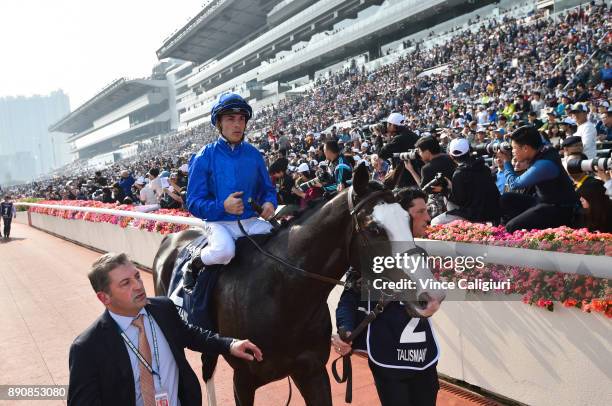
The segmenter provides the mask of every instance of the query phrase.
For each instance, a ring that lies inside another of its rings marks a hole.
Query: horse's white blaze
[[[392,254],[401,254],[407,250],[415,247],[412,232],[410,226],[410,217],[407,211],[403,209],[399,203],[386,203],[377,205],[373,208],[372,217],[377,224],[384,228],[391,243]],[[433,279],[433,275],[425,263],[419,262],[420,265],[416,267],[409,267],[403,270],[410,279],[417,282],[416,294],[419,299],[423,293],[427,293],[433,298],[441,302],[445,297],[444,291],[436,289],[425,289],[421,283],[422,282]],[[418,256],[421,254],[413,254],[413,256]],[[415,309],[420,314],[419,309]]]
[[[399,203],[385,203],[377,205],[373,208],[372,217],[377,224],[384,228],[390,241],[413,241],[409,220],[409,214],[403,209]]]

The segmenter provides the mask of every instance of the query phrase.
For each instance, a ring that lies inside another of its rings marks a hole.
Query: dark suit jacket
[[[69,362],[70,373],[68,395],[68,405],[75,406],[133,406],[135,402],[135,394],[134,379],[127,348],[120,334],[118,326],[106,310],[88,329],[76,338],[70,349]],[[173,302],[165,297],[150,298],[150,303],[145,308],[153,316],[168,342],[178,368],[179,378],[178,396],[182,406],[202,405],[201,388],[196,375],[186,360],[184,347],[198,352],[227,354],[232,340],[188,324],[181,319]]]

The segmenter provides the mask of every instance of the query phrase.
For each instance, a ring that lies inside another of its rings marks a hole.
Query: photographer
[[[287,158],[281,157],[276,160],[270,165],[269,170],[272,180],[276,187],[277,191],[277,199],[279,203],[284,205],[297,204],[299,203],[299,197],[294,194],[292,190],[294,183],[293,177],[287,173],[288,165],[289,163]]]
[[[416,173],[410,161],[405,161],[405,167],[410,173],[422,189],[427,185],[435,178],[437,173],[441,173],[446,178],[452,178],[456,165],[452,159],[446,154],[442,153],[440,145],[437,139],[432,136],[426,136],[419,139],[415,145],[419,155],[425,164],[421,169],[420,175]],[[446,211],[445,206],[444,195],[445,187],[436,185],[428,191],[427,207],[430,215],[434,217]]]
[[[405,118],[401,113],[391,113],[387,119],[387,136],[391,137],[391,141],[381,148],[379,153],[379,157],[386,160],[393,157],[393,153],[401,153],[406,152],[414,148],[415,144],[419,137],[405,126],[404,122]],[[394,158],[393,167],[393,171],[386,182],[390,187],[404,187],[417,185],[416,181],[405,168],[401,160]],[[413,164],[417,172],[420,171],[420,161]]]
[[[447,212],[439,215],[432,220],[431,225],[445,224],[456,220],[465,220],[473,222],[491,222],[495,224],[499,221],[499,193],[490,169],[486,166],[483,158],[470,155],[470,144],[465,138],[456,138],[449,144],[449,154],[458,165],[452,176],[452,180],[449,184],[450,192]]]
[[[333,140],[325,141],[324,152],[328,165],[328,173],[332,176],[334,181],[330,184],[318,184],[327,192],[341,191],[348,186],[348,182],[351,180],[352,172],[352,168],[350,165],[348,160],[340,153],[340,149],[337,141]]]
[[[540,134],[534,126],[522,126],[511,134],[513,154],[518,161],[526,161],[530,163],[529,168],[518,177],[510,162],[511,158],[506,151],[500,150],[497,154],[498,158],[504,161],[504,172],[510,193],[502,195],[500,202],[507,231],[511,233],[520,229],[542,229],[566,225],[571,227],[578,205],[578,198],[574,189],[573,184],[563,167],[558,153],[552,146],[544,146]],[[523,189],[534,185],[536,192],[536,197],[512,193],[515,189]]]

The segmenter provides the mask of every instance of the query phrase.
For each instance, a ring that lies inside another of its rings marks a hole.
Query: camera
[[[416,159],[419,157],[417,149],[412,149],[408,151],[400,153],[393,153],[393,158],[398,158],[403,161],[407,161]]]
[[[422,188],[425,193],[430,194],[435,193],[437,192],[433,192],[432,188],[438,186],[442,187],[442,191],[438,193],[444,193],[448,185],[446,180],[442,173],[438,172],[435,177]]]
[[[319,170],[316,174],[315,178],[314,178],[297,186],[302,192],[306,192],[309,188],[314,187],[318,182],[322,185],[333,183],[334,179],[330,173],[324,170]]]
[[[594,172],[598,170],[603,170],[607,171],[612,169],[612,158],[599,158],[583,160],[576,158],[567,161],[567,169],[570,174],[574,174],[584,172]]]
[[[485,145],[476,146],[474,149],[479,155],[493,155],[497,154],[500,150],[510,154],[512,151],[512,147],[509,142],[503,141],[505,142],[489,143]]]

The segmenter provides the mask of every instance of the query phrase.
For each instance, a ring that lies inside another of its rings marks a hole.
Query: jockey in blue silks
[[[273,216],[277,205],[276,190],[271,181],[261,153],[243,139],[247,122],[252,116],[252,107],[239,95],[231,92],[221,95],[211,111],[211,124],[218,129],[220,136],[216,141],[205,146],[190,159],[187,195],[187,208],[192,215],[205,220],[205,229],[208,239],[208,245],[201,250],[200,257],[204,265],[228,264],[235,255],[235,240],[243,235],[239,228],[237,220],[241,220],[247,234],[265,234],[271,231],[270,223],[259,218],[247,202],[250,197],[264,208],[261,217],[268,219]]]

